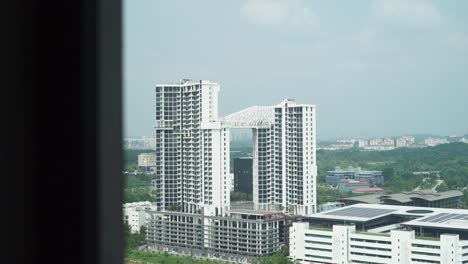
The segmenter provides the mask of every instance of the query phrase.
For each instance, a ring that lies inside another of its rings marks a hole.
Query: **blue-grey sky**
[[[126,136],[151,135],[154,122],[154,85],[184,78],[214,80],[221,84],[219,103],[220,114],[225,115],[252,105],[275,105],[283,98],[295,98],[297,102],[317,105],[317,134],[319,139],[348,137],[394,136],[404,134],[427,133],[448,135],[468,133],[468,10],[468,1],[390,0],[359,0],[353,1],[315,0],[124,0],[124,130]]]

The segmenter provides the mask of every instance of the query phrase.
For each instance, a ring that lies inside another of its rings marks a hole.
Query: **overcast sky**
[[[275,105],[283,98],[294,98],[301,103],[316,104],[318,138],[392,136],[404,134],[427,133],[448,135],[468,133],[468,1],[380,0],[337,1],[331,0],[165,0],[124,0],[124,130],[126,136],[152,135],[154,120],[154,85],[184,78],[214,80],[221,84],[219,103],[220,114],[225,115],[253,105]]]

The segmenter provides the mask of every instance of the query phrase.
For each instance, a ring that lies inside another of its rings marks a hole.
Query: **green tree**
[[[394,175],[394,168],[389,167],[382,169],[382,175],[384,178],[384,180],[390,180]]]
[[[443,192],[448,191],[450,190],[446,183],[444,182],[442,183],[441,184],[437,186],[435,190],[438,192]]]
[[[259,259],[254,259],[253,258],[252,263],[273,264],[293,264],[293,263],[288,257],[289,253],[287,249],[284,247],[282,247],[278,252],[271,256],[269,256],[263,257]]]

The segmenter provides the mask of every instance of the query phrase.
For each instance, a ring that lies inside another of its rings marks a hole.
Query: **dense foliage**
[[[318,184],[317,187],[317,204],[319,205],[328,202],[335,201],[341,198],[351,196],[351,194],[349,193],[341,193],[336,189],[331,188],[331,187],[325,184]]]
[[[144,227],[142,227],[139,233],[131,233],[129,224],[124,224],[124,232],[126,245],[125,256],[125,263],[129,264],[132,263],[152,263],[179,264],[189,263],[194,264],[199,264],[203,263],[220,264],[221,262],[209,260],[205,260],[193,259],[189,257],[171,255],[167,253],[163,253],[149,252],[139,251],[137,248],[145,243],[145,235],[146,231]]]
[[[252,194],[243,193],[237,192],[231,192],[230,195],[230,201],[253,201],[253,199]]]
[[[136,174],[125,174],[125,188],[145,187],[147,187],[152,183],[150,182],[158,177],[154,174],[151,174],[140,173]]]
[[[151,187],[139,187],[135,188],[126,188],[125,191],[124,203],[130,203],[142,201],[156,202],[156,195],[154,189],[153,191]]]
[[[252,262],[254,264],[291,264],[295,263],[291,261],[288,257],[288,253],[287,249],[283,247],[278,252],[271,256],[262,257],[262,258],[253,259]]]
[[[139,246],[144,245],[145,241],[146,230],[144,226],[142,226],[139,233],[131,233],[131,229],[127,222],[125,222],[124,225],[124,233],[125,245],[126,251],[128,251],[132,249],[136,249]]]
[[[146,252],[140,251],[133,249],[128,249],[126,253],[126,263],[149,263],[182,264],[200,264],[204,263],[211,264],[215,264],[228,263],[223,261],[204,259],[192,258],[189,256],[180,256],[172,255],[167,253],[153,252]],[[260,258],[254,258],[251,263],[256,264],[294,264],[288,257],[287,249],[283,248],[274,255]]]
[[[124,174],[125,179],[124,198],[125,203],[133,202],[144,201],[156,202],[156,195],[155,191],[151,188],[151,181],[157,178],[155,174],[148,174],[140,173],[138,174]]]
[[[201,259],[192,258],[188,256],[181,256],[171,255],[167,253],[153,252],[146,252],[135,250],[129,250],[126,255],[126,259],[125,263],[129,264],[138,263],[144,263],[173,264],[220,264],[224,262],[222,262],[213,260]]]
[[[421,148],[414,149],[408,148],[404,148],[388,151],[362,151],[358,150],[332,151],[321,150],[317,151],[317,160],[319,181],[323,182],[328,170],[333,170],[336,166],[340,166],[344,168],[348,166],[359,166],[364,169],[375,170],[382,170],[386,181],[384,186],[387,190],[394,191],[405,191],[414,189],[422,183],[423,176],[411,174],[415,171],[440,171],[440,175],[449,189],[453,189],[462,188],[468,185],[468,144],[462,143],[453,143],[449,144],[444,144],[433,147]]]

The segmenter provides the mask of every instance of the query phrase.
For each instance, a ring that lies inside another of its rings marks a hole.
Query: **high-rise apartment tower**
[[[316,212],[316,178],[317,174],[316,157],[316,113],[314,105],[298,104],[290,99],[286,99],[276,106],[253,106],[225,117],[222,122],[223,126],[234,128],[253,128],[253,202],[257,208],[266,210],[273,206],[293,215],[308,215]]]
[[[218,100],[219,84],[208,81],[193,81],[184,79],[177,83],[156,85],[156,158],[158,179],[155,186],[158,193],[158,210],[176,210],[191,213],[199,213],[202,209],[206,215],[223,215],[229,208],[230,199],[229,186],[229,132],[227,128],[223,128],[218,120]]]

